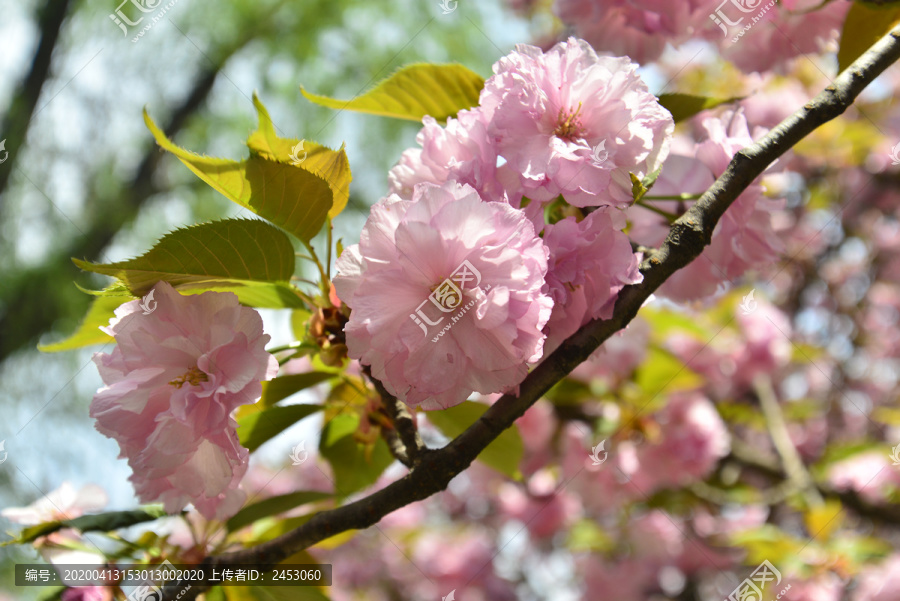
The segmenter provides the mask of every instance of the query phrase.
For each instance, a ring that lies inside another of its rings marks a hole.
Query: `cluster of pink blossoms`
[[[391,195],[374,206],[358,245],[348,248],[340,258],[335,286],[339,296],[353,311],[345,331],[350,356],[369,366],[390,392],[410,405],[428,409],[448,407],[465,400],[473,391],[488,394],[513,389],[527,373],[527,364],[536,362],[589,320],[610,316],[616,296],[624,286],[642,281],[637,258],[626,235],[623,208],[632,203],[630,172],[640,177],[655,171],[666,157],[674,122],[636,73],[636,65],[627,59],[599,57],[586,42],[572,38],[545,52],[524,44],[494,65],[494,75],[486,81],[478,107],[461,112],[443,128],[428,116],[417,139],[422,148],[407,150],[390,174]],[[561,197],[573,212],[560,220],[545,220],[545,210]]]
[[[165,281],[154,286],[157,305],[151,314],[143,313],[138,299],[121,305],[105,331],[116,338],[118,344],[111,354],[96,353],[93,357],[105,384],[94,397],[90,410],[100,432],[116,440],[133,471],[131,479],[142,502],[162,502],[169,513],[183,509],[189,502],[208,519],[221,519],[234,514],[243,505],[245,494],[237,488],[247,468],[248,450],[240,445],[232,412],[240,405],[256,402],[261,395],[261,381],[273,378],[278,370],[277,360],[264,349],[270,336],[263,334],[262,321],[257,311],[240,305],[235,294],[211,292],[184,297]]]
[[[658,294],[680,301],[699,299],[714,294],[720,286],[741,276],[750,269],[775,263],[782,250],[782,243],[776,236],[772,226],[772,213],[784,206],[784,200],[766,198],[764,185],[756,181],[745,189],[720,219],[714,230],[711,243],[697,259],[671,276],[658,290]],[[706,191],[725,170],[736,152],[753,143],[744,114],[729,111],[718,118],[704,118],[702,125],[707,137],[698,143],[685,143],[684,148],[670,156],[650,194],[657,196],[698,195]],[[627,212],[632,226],[629,232],[631,239],[643,245],[656,248],[669,232],[669,222],[665,217],[635,204]],[[653,201],[653,206],[670,213],[679,214],[691,202],[671,201]]]
[[[724,56],[746,72],[762,72],[779,67],[791,58],[821,51],[836,38],[851,2],[839,0],[824,4],[819,0],[779,0],[775,2],[764,0],[683,0],[556,0],[554,10],[563,22],[572,26],[577,34],[590,42],[597,50],[630,57],[640,63],[657,60],[668,44],[677,46],[691,39],[704,39],[720,47]]]

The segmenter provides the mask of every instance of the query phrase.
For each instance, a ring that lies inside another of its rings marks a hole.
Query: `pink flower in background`
[[[409,202],[392,195],[373,206],[358,245],[347,248],[337,262],[338,274],[333,281],[341,300],[353,309],[345,330],[350,356],[372,367],[373,375],[383,382],[388,391],[410,405],[428,409],[445,408],[463,402],[473,391],[488,394],[514,388],[527,373],[526,364],[539,361],[543,350],[543,330],[552,310],[552,301],[544,292],[548,252],[523,213],[504,203],[483,202],[472,187],[450,182],[442,186],[419,184]]]
[[[722,284],[738,278],[751,268],[764,266],[776,262],[782,250],[782,243],[775,235],[772,225],[772,213],[783,206],[783,201],[766,199],[762,184],[751,185],[735,200],[716,225],[711,243],[698,258],[669,278],[658,290],[657,294],[679,301],[693,300],[714,294]],[[696,145],[693,156],[671,156],[649,195],[662,196],[682,194],[701,194],[724,172],[735,153],[753,142],[743,113],[728,112],[717,118],[704,119],[703,127],[709,137]],[[634,224],[630,231],[631,240],[655,248],[662,242],[668,230],[666,218],[636,205],[627,210],[629,220]],[[662,211],[682,214],[693,202],[647,200]]]
[[[541,470],[532,476],[524,488],[517,484],[510,482],[503,483],[498,493],[499,507],[504,516],[522,522],[534,539],[543,539],[552,537],[558,531],[576,520],[580,509],[579,499],[563,488],[549,470]]]
[[[545,227],[543,239],[550,252],[550,267],[547,278],[554,309],[546,328],[548,339],[545,344],[548,354],[591,319],[609,319],[619,291],[626,285],[642,282],[637,255],[633,252],[627,236],[621,231],[625,224],[624,214],[616,209],[605,208],[596,210],[579,222],[572,216]]]
[[[112,588],[103,586],[78,586],[80,587],[67,588],[61,593],[61,601],[112,601],[113,597]]]
[[[855,601],[895,601],[900,598],[900,554],[895,553],[878,564],[865,566],[860,574],[854,598]]]
[[[830,468],[828,474],[828,480],[837,490],[848,490],[857,492],[862,498],[872,503],[877,503],[886,501],[892,491],[900,490],[900,473],[892,464],[886,452],[876,451],[870,451],[857,454],[833,464]]]
[[[57,489],[42,497],[27,507],[10,507],[0,511],[0,515],[15,523],[26,525],[32,525],[59,520],[67,520],[76,518],[87,512],[95,512],[104,508],[108,502],[107,493],[100,487],[93,484],[88,484],[76,490],[67,480]]]
[[[577,34],[586,40],[600,52],[608,52],[616,56],[627,56],[641,64],[658,58],[669,42],[676,46],[689,37],[691,27],[702,13],[702,19],[709,19],[706,14],[714,9],[708,0],[599,0],[557,0],[554,4],[554,11],[563,22],[574,27]]]
[[[537,201],[548,201],[562,194],[570,204],[581,207],[611,205],[626,206],[632,202],[630,171],[641,177],[657,169],[668,154],[668,145],[674,126],[671,115],[659,103],[636,72],[637,65],[626,58],[601,57],[583,40],[570,38],[544,53],[535,46],[521,45],[494,65],[494,75],[487,80],[480,99],[483,116],[489,121],[488,132],[494,137],[498,152],[507,162],[508,167],[518,175],[524,196]]]
[[[130,478],[142,502],[163,502],[167,512],[177,512],[190,502],[208,519],[229,517],[241,507],[245,494],[237,488],[247,468],[248,451],[240,446],[231,414],[239,405],[253,403],[261,396],[261,382],[277,375],[277,360],[264,350],[270,336],[264,334],[260,316],[252,309],[241,306],[233,293],[208,292],[198,295],[182,296],[164,281],[154,286],[158,307],[151,315],[143,315],[137,299],[117,308],[116,316],[104,330],[116,338],[117,346],[111,354],[97,353],[93,356],[105,384],[95,395],[89,413],[97,420],[96,429],[119,442],[122,457],[127,458],[134,474]]]

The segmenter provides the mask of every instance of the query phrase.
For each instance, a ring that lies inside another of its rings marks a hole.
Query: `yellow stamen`
[[[574,112],[570,112],[561,108],[558,117],[558,125],[553,133],[558,137],[570,140],[584,136],[584,129],[578,117],[583,103],[579,102],[577,107]]]
[[[186,383],[188,383],[193,386],[199,386],[201,382],[207,382],[208,378],[207,374],[201,371],[195,366],[189,369],[185,374],[169,382],[169,384],[179,389]]]

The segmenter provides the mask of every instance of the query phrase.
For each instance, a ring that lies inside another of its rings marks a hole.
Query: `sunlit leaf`
[[[282,138],[277,135],[269,113],[258,97],[254,94],[253,101],[258,113],[259,127],[247,140],[247,144],[253,154],[267,160],[286,164],[312,172],[327,181],[333,193],[333,204],[328,213],[332,220],[345,208],[349,198],[349,188],[352,177],[348,160],[344,148],[334,151],[313,141]]]
[[[128,293],[116,295],[98,296],[93,299],[86,315],[76,331],[68,337],[58,342],[47,344],[39,344],[38,349],[43,352],[59,352],[91,345],[102,344],[113,342],[115,338],[98,329],[102,326],[108,326],[110,321],[114,316],[114,311],[122,304],[135,298]]]
[[[369,450],[353,436],[359,426],[359,416],[355,414],[340,414],[329,420],[322,433],[320,441],[320,453],[331,465],[335,478],[336,493],[343,497],[374,484],[381,474],[394,460],[385,442],[379,438]]]
[[[301,88],[303,95],[312,102],[334,109],[347,110],[416,121],[420,121],[427,114],[440,121],[455,115],[461,110],[477,106],[484,81],[479,75],[459,64],[445,64],[441,65],[421,63],[403,67],[368,91],[350,100],[340,100],[324,96],[312,94]]]
[[[721,105],[738,101],[742,99],[741,97],[721,98],[712,98],[680,93],[660,94],[659,99],[660,104],[672,114],[673,118],[676,123],[688,119],[705,110],[711,109]]]
[[[876,42],[890,31],[900,22],[900,8],[893,4],[883,6],[853,2],[847,14],[842,29],[838,54],[839,71],[843,71],[849,66]]]
[[[108,512],[97,514],[91,514],[68,520],[52,521],[24,528],[15,539],[0,544],[2,546],[32,542],[39,537],[50,534],[64,528],[73,528],[82,532],[97,531],[107,532],[158,519],[167,515],[162,506],[147,506],[137,510]]]
[[[295,374],[283,376],[262,383],[263,391],[259,404],[262,407],[269,407],[290,396],[300,391],[335,377],[335,374],[324,372],[307,372],[309,373]]]
[[[333,192],[327,181],[312,172],[289,164],[268,160],[256,154],[242,161],[202,156],[183,149],[172,143],[144,111],[145,122],[159,145],[176,156],[203,181],[233,201],[307,242],[320,231],[333,204]]]
[[[304,306],[301,300],[288,283],[294,271],[294,249],[288,237],[276,227],[255,219],[231,219],[201,224],[176,230],[166,235],[152,248],[141,257],[109,264],[96,264],[74,259],[75,264],[85,270],[112,276],[123,282],[135,296],[144,296],[158,281],[167,281],[184,293],[200,292],[210,290],[234,292],[244,304],[265,307],[283,307]]]
[[[243,405],[244,414],[239,410],[237,418],[238,426],[237,432],[242,445],[252,452],[264,443],[277,435],[295,423],[322,409],[322,405],[310,405],[304,404],[298,405],[276,406],[264,409],[256,405]]]
[[[315,491],[298,491],[268,498],[244,507],[235,515],[227,521],[228,531],[234,531],[244,527],[262,518],[286,512],[306,504],[312,503],[334,497],[331,493]]]
[[[521,479],[522,475],[519,466],[524,453],[524,447],[517,426],[514,425],[504,431],[480,453],[476,459],[513,479]],[[481,417],[488,408],[488,404],[466,401],[451,408],[438,411],[431,411],[427,413],[428,420],[450,438],[455,438]]]
[[[831,536],[841,525],[843,521],[842,519],[843,507],[840,501],[835,499],[828,499],[821,506],[809,508],[803,516],[809,535],[820,541],[827,541]]]

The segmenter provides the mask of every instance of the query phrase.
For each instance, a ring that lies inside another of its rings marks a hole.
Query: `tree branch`
[[[367,497],[340,507],[319,513],[297,529],[255,547],[206,559],[202,564],[210,567],[225,563],[277,564],[293,554],[340,532],[369,527],[394,510],[443,490],[454,477],[467,468],[479,453],[557,382],[588,357],[604,341],[631,321],[647,298],[671,275],[694,260],[710,242],[715,225],[734,200],[774,161],[816,128],[843,113],[868,84],[900,57],[900,30],[899,26],[874,45],[813,100],[785,120],[760,140],[737,153],[724,173],[694,205],[674,223],[661,247],[647,258],[641,266],[643,281],[620,291],[612,319],[591,321],[565,342],[530,373],[521,384],[519,397],[504,395],[484,413],[482,417],[442,449],[423,452],[418,465],[404,477]],[[208,587],[195,584],[181,599],[192,599]],[[180,590],[176,585],[166,585],[167,595]]]

